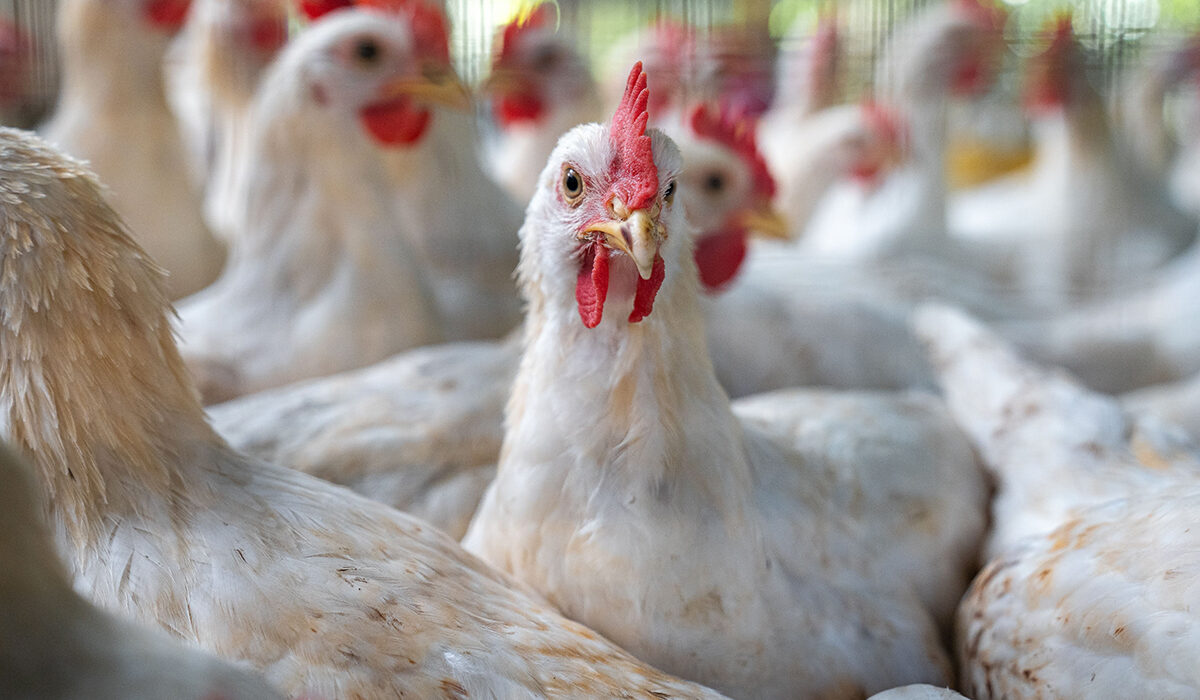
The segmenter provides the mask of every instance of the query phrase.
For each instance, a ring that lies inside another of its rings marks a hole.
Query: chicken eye
[[[664,200],[667,205],[672,205],[673,200],[676,189],[676,182],[673,180],[668,183],[664,193]]]
[[[562,193],[569,203],[574,204],[578,202],[583,195],[584,185],[582,178],[573,168],[565,167],[563,173],[561,184]]]
[[[377,62],[381,53],[381,50],[377,42],[372,39],[362,39],[354,46],[354,54],[361,63],[369,65]]]

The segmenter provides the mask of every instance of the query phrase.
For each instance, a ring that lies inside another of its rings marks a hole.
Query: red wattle
[[[609,258],[609,249],[601,243],[592,243],[584,254],[583,261],[577,279],[576,297],[578,310],[585,327],[594,328],[600,323],[608,290],[609,276],[608,266]],[[638,294],[640,298],[641,285],[639,281]]]
[[[145,17],[152,25],[169,32],[173,33],[179,30],[186,20],[191,0],[151,0],[144,7],[143,11]]]
[[[696,241],[693,253],[698,269],[700,279],[706,293],[717,292],[734,278],[742,265],[747,252],[746,231],[737,229],[704,236]]]
[[[389,146],[411,145],[421,138],[429,125],[431,115],[428,110],[416,106],[406,96],[368,106],[360,110],[360,116],[369,133],[381,144]]]
[[[653,265],[650,279],[638,279],[633,309],[627,320],[631,323],[638,323],[651,313],[656,296],[665,278],[665,264],[662,256],[656,256]]]
[[[505,95],[497,100],[495,108],[496,116],[499,123],[504,126],[509,126],[523,122],[539,121],[544,112],[544,105],[539,98],[531,94],[514,93]]]

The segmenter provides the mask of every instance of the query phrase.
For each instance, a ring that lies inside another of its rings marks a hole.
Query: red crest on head
[[[302,13],[311,21],[313,21],[326,14],[340,8],[352,6],[354,4],[353,0],[299,0],[298,5]]]
[[[510,57],[523,36],[533,29],[542,29],[550,26],[552,21],[551,12],[554,7],[549,2],[537,6],[531,13],[520,15],[504,27],[501,36],[501,47],[499,55],[500,60]]]
[[[645,132],[649,117],[647,109],[649,94],[646,75],[639,60],[632,68],[623,97],[614,114],[610,126],[610,136],[615,152],[612,170],[615,181],[614,192],[630,211],[649,207],[658,192],[657,170],[653,158],[650,138]]]
[[[776,184],[756,144],[756,124],[752,118],[735,110],[724,103],[715,115],[707,104],[700,104],[693,109],[690,116],[690,126],[697,136],[720,143],[738,155],[749,168],[753,178],[755,192],[769,198],[775,196]]]

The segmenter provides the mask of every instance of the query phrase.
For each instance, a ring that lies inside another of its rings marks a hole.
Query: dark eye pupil
[[[676,185],[674,181],[671,181],[668,185],[664,195],[667,199],[671,198],[674,194]]]
[[[707,176],[705,183],[705,187],[708,191],[715,192],[724,188],[724,180],[721,175],[714,173]]]
[[[564,186],[569,193],[574,193],[579,191],[580,187],[580,181],[576,173],[572,170],[568,170],[565,177]]]
[[[374,61],[379,56],[379,47],[373,40],[363,40],[358,43],[355,48],[356,55],[361,59],[368,62]]]

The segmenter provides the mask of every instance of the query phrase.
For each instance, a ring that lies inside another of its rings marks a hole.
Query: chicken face
[[[540,6],[527,16],[519,17],[504,27],[500,41],[500,49],[493,62],[492,72],[482,88],[493,96],[493,109],[496,120],[503,127],[542,121],[555,105],[569,103],[584,96],[590,88],[592,81],[586,61],[577,49],[564,37],[555,33],[553,7],[549,4]]]
[[[675,145],[658,131],[646,131],[648,90],[640,62],[631,73],[625,94],[609,127],[592,124],[577,127],[562,137],[540,179],[541,185],[532,202],[522,232],[523,249],[522,276],[550,286],[544,296],[568,299],[572,285],[579,317],[587,328],[599,326],[607,303],[632,306],[627,321],[635,324],[650,314],[665,277],[665,259],[676,259],[683,236],[670,236],[684,226],[675,198],[679,158]]]
[[[429,127],[435,105],[463,108],[470,106],[468,94],[449,64],[448,56],[432,55],[424,47],[415,25],[405,21],[405,16],[366,10],[343,10],[331,14],[315,23],[308,31],[315,34],[305,42],[306,46],[318,44],[317,49],[307,53],[304,70],[313,100],[323,108],[353,110],[368,134],[380,144],[390,146],[409,146],[418,142]]]
[[[727,108],[718,112],[704,104],[692,109],[680,146],[685,160],[681,176],[688,219],[698,228],[694,253],[701,281],[707,292],[717,291],[733,280],[747,253],[747,239],[751,232],[778,238],[787,236],[787,224],[771,205],[776,185],[756,145],[753,120]]]

